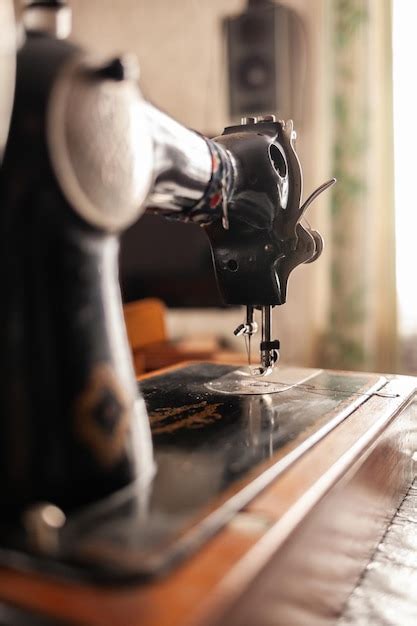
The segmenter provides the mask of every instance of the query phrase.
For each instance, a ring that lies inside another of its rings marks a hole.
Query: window
[[[394,132],[395,190],[398,307],[400,335],[417,335],[417,76],[416,72],[417,48],[416,26],[417,22],[417,2],[406,0],[393,0],[393,69],[394,91]]]

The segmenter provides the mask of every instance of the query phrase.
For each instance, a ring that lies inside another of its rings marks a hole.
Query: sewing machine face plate
[[[135,484],[77,516],[70,517],[62,532],[60,550],[55,561],[36,558],[36,567],[59,568],[58,572],[110,581],[148,578],[164,572],[199,547],[305,451],[350,414],[374,392],[384,385],[386,379],[370,374],[348,374],[319,371],[306,382],[276,394],[247,396],[234,396],[211,392],[205,384],[237,368],[231,366],[202,363],[183,367],[143,380],[139,385],[145,400],[152,425],[157,471],[148,494],[139,493]],[[33,567],[34,559],[16,560],[16,552],[9,559],[10,563]],[[7,552],[0,549],[0,560],[7,561]]]

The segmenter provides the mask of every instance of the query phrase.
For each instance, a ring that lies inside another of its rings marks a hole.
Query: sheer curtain
[[[328,29],[329,96],[332,102],[332,170],[338,181],[334,189],[331,203],[330,298],[328,329],[323,342],[322,362],[327,366],[350,369],[388,371],[396,371],[395,232],[393,190],[392,50],[391,39],[391,4],[389,0],[334,0],[328,2]]]

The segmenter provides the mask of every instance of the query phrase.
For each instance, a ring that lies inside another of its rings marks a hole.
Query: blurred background
[[[73,10],[73,40],[89,48],[108,54],[132,50],[140,59],[142,89],[146,97],[186,125],[212,137],[245,114],[277,113],[280,118],[293,118],[298,132],[297,148],[304,171],[305,196],[331,175],[339,180],[332,193],[321,195],[306,217],[323,234],[327,246],[319,262],[296,269],[290,280],[287,304],[274,310],[275,333],[281,340],[282,360],[292,364],[387,372],[417,372],[417,288],[414,282],[416,246],[414,241],[415,215],[411,149],[415,135],[416,89],[411,80],[417,49],[413,29],[417,12],[417,4],[408,0],[288,0],[283,3],[239,0],[69,0]],[[146,216],[124,235],[121,257],[122,292],[126,302],[154,296],[165,302],[167,331],[170,340],[207,340],[222,349],[243,351],[243,346],[231,333],[242,318],[242,310],[222,308],[215,286],[209,247],[204,234],[197,226],[173,224],[153,216]]]

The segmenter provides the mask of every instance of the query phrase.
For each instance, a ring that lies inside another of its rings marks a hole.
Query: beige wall
[[[221,17],[238,12],[247,4],[241,0],[69,0],[74,12],[73,39],[85,46],[104,53],[132,51],[138,55],[141,67],[141,85],[146,96],[183,123],[200,131],[213,134],[219,133],[228,122],[226,110],[224,53],[221,32]],[[326,158],[327,148],[326,101],[323,93],[326,71],[323,49],[325,30],[323,15],[326,0],[292,0],[287,3],[295,7],[306,20],[309,42],[309,68],[308,87],[305,91],[306,105],[306,118],[298,142],[298,149],[304,170],[306,195],[328,176]],[[313,350],[317,338],[326,322],[327,298],[324,276],[327,270],[326,254],[317,263],[298,268],[290,280],[288,303],[275,313],[276,332],[282,343],[282,355],[287,362],[314,363]],[[229,337],[232,331],[230,317],[213,319],[176,313],[172,328],[174,333],[185,327],[193,332],[213,327]],[[308,215],[309,221],[326,235],[327,225],[325,200],[321,200]]]

